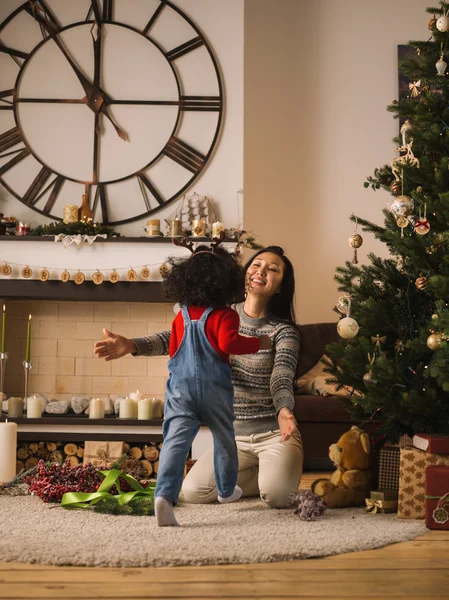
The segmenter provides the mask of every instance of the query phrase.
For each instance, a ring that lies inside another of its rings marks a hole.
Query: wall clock
[[[53,219],[62,219],[65,204],[78,204],[87,186],[95,221],[117,225],[139,219],[158,210],[181,195],[203,171],[211,156],[218,139],[223,113],[223,87],[217,61],[205,36],[185,13],[167,0],[30,0],[17,7],[0,25],[0,181],[10,193],[33,210]]]

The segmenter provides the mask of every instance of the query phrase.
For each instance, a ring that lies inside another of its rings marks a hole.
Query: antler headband
[[[222,230],[219,237],[212,237],[213,242],[211,244],[211,251],[203,250],[199,252],[195,252],[193,248],[193,242],[189,242],[186,237],[178,238],[172,238],[173,243],[178,246],[187,248],[192,254],[196,256],[205,253],[209,254],[213,254],[218,246],[222,243],[225,238],[225,234]]]

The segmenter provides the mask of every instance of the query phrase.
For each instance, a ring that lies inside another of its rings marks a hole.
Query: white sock
[[[158,496],[155,500],[155,514],[158,527],[179,526],[179,524],[175,518],[173,504],[168,500],[162,496]]]
[[[222,497],[218,494],[218,501],[221,503],[228,503],[233,502],[237,500],[241,497],[242,493],[242,489],[237,485],[236,484],[234,491],[230,496],[226,497]]]

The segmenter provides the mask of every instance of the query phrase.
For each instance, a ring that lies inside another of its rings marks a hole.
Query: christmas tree
[[[412,51],[408,59],[400,63],[400,69],[409,79],[408,94],[387,107],[399,121],[400,135],[393,140],[398,148],[391,163],[375,170],[363,185],[368,188],[387,190],[391,195],[391,208],[383,210],[384,226],[379,226],[360,217],[351,216],[355,232],[348,240],[355,253],[353,261],[337,268],[335,279],[344,295],[339,299],[335,311],[343,313],[338,325],[339,334],[348,341],[327,346],[328,371],[339,385],[350,392],[345,402],[354,419],[360,421],[372,420],[379,423],[381,432],[388,440],[397,441],[401,433],[434,432],[449,434],[449,122],[449,79],[446,72],[449,53],[449,4],[441,1],[439,6],[426,9],[432,16],[429,22],[431,37],[428,41],[409,42],[408,46]],[[369,253],[367,265],[357,265],[356,251],[362,242],[359,230],[370,233],[387,245],[391,258],[383,259]]]

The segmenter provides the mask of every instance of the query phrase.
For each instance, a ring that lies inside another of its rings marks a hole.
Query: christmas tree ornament
[[[440,333],[435,333],[434,331],[427,339],[427,346],[428,346],[430,350],[435,351],[439,350],[441,347],[442,341],[442,337]]]
[[[69,281],[70,279],[70,273],[66,270],[65,269],[61,275],[61,280],[65,283]]]
[[[21,272],[23,278],[27,278],[25,279],[31,278],[31,277],[33,274],[33,270],[28,266],[27,266],[23,268]]]
[[[419,81],[414,81],[409,83],[409,88],[411,97],[416,97],[418,96],[420,92],[419,88],[421,85],[421,80],[417,80]]]
[[[114,284],[118,282],[120,280],[120,276],[119,275],[114,268],[113,270],[109,275],[109,281]]]
[[[6,263],[2,265],[1,270],[1,274],[5,276],[9,276],[11,274],[12,270],[11,266],[8,264]]]
[[[135,270],[131,267],[127,272],[127,279],[128,281],[133,282],[137,280],[137,274]]]
[[[448,32],[449,30],[449,17],[446,15],[442,15],[437,19],[436,24],[436,28],[441,32]]]
[[[74,279],[75,284],[80,285],[84,283],[85,279],[85,275],[80,270],[75,274]]]
[[[400,181],[395,179],[390,185],[389,187],[391,192],[395,195],[399,195],[400,194],[402,189],[402,185]]]
[[[362,379],[365,386],[368,387],[372,385],[376,385],[378,380],[374,377],[372,369],[375,359],[375,355],[371,356],[368,352],[368,359],[370,366],[369,370],[364,374]]]
[[[95,285],[99,285],[103,283],[104,279],[104,277],[102,273],[97,269],[97,271],[92,275],[92,279]]]
[[[429,282],[427,278],[421,273],[420,273],[418,278],[416,279],[415,284],[416,288],[421,291],[423,291],[427,286]]]
[[[140,276],[144,279],[148,279],[150,275],[150,269],[146,266],[142,268],[140,272]]]
[[[39,277],[40,281],[45,282],[49,280],[50,276],[48,269],[44,267],[41,271],[40,270]]]
[[[405,348],[404,341],[401,339],[397,339],[395,345],[395,349],[401,356],[403,353]]]
[[[375,344],[375,349],[379,351],[380,353],[381,348],[381,344],[385,343],[386,339],[386,336],[380,336],[378,333],[376,336],[372,336],[371,339],[372,343]]]
[[[363,239],[361,235],[357,233],[358,221],[356,216],[355,219],[355,223],[353,223],[353,227],[354,233],[349,236],[348,241],[349,246],[353,248],[354,252],[352,262],[352,264],[358,264],[357,249],[361,247],[363,243]],[[354,218],[354,215],[351,216]]]
[[[435,29],[436,28],[436,24],[437,20],[434,14],[430,19],[428,23],[428,29],[431,31]]]
[[[346,314],[348,310],[350,298],[347,296],[342,296],[338,298],[336,305],[337,310],[342,314]]]
[[[408,118],[403,124],[400,129],[400,131],[402,138],[402,146],[405,148],[407,144],[407,141],[410,141],[412,139],[410,133],[410,132],[413,127],[412,123]]]
[[[421,207],[419,210],[419,215],[418,219],[416,219],[414,226],[415,232],[420,235],[424,235],[428,233],[430,230],[430,223],[426,217],[426,204],[424,204],[424,211],[422,216],[421,213]]]
[[[437,76],[444,76],[447,67],[447,63],[444,60],[443,54],[442,56],[441,54],[440,58],[435,65],[435,66],[437,70]]]
[[[401,195],[395,198],[390,208],[391,212],[397,217],[402,216],[406,217],[412,214],[414,207],[414,203],[413,199],[405,195]]]
[[[433,313],[435,314],[432,314],[431,318],[434,320],[438,319],[439,318],[437,313]]]
[[[400,216],[398,218],[397,216],[396,222],[397,226],[401,229],[401,238],[405,237],[404,236],[404,229],[408,226],[409,222],[407,218],[408,217]]]
[[[350,339],[354,338],[357,334],[359,330],[359,326],[356,320],[351,317],[345,317],[338,322],[337,327],[337,331],[340,336],[344,339]]]

